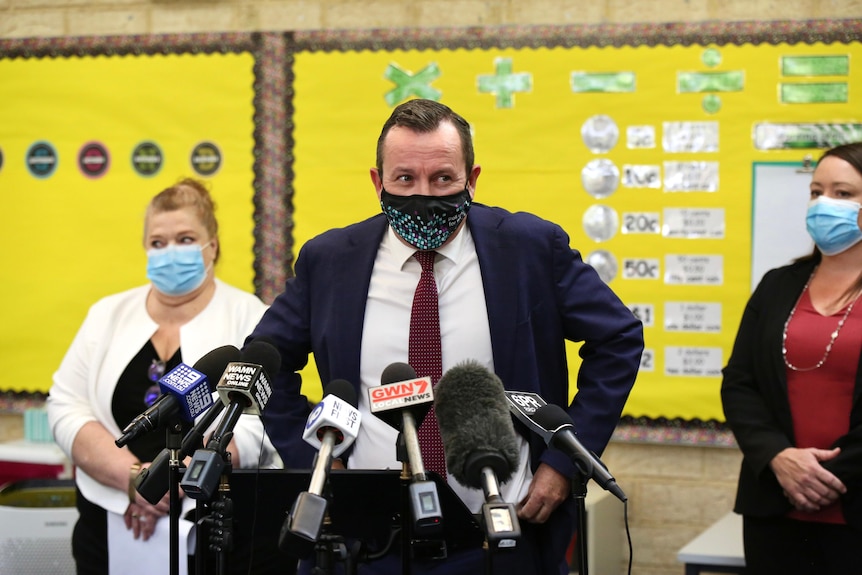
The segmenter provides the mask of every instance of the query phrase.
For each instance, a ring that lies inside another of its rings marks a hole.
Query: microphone
[[[167,492],[169,488],[168,470],[170,458],[170,450],[165,448],[153,460],[149,466],[141,470],[135,480],[136,490],[149,502],[154,505],[158,503]],[[217,381],[229,363],[240,359],[241,353],[235,346],[225,345],[209,352],[200,358],[195,364],[194,368],[205,374],[208,381]],[[179,458],[183,458],[201,445],[203,434],[225,406],[221,402],[213,404],[202,418],[198,421],[183,439],[180,449]]]
[[[180,484],[187,495],[194,499],[210,499],[217,487],[219,477],[224,467],[223,455],[233,436],[233,430],[242,413],[260,414],[273,392],[268,373],[276,373],[281,364],[281,356],[275,347],[266,341],[254,340],[243,348],[239,362],[229,362],[216,388],[223,403],[227,405],[227,411],[210,438],[205,448],[196,451]]]
[[[433,391],[430,377],[418,378],[414,369],[408,364],[401,362],[395,362],[386,367],[381,376],[381,386],[369,388],[369,411],[399,431],[407,453],[407,458],[412,474],[412,478],[409,491],[414,520],[413,527],[414,533],[422,537],[438,534],[443,528],[442,512],[436,485],[429,477],[425,471],[418,439],[418,429],[426,414],[433,404]]]
[[[547,444],[553,434],[538,424],[533,418],[537,410],[541,407],[547,405],[543,398],[536,393],[519,391],[511,391],[507,390],[504,392],[508,402],[510,413],[514,416],[531,431],[541,437]]]
[[[568,455],[576,464],[584,477],[591,478],[604,489],[610,492],[623,502],[627,502],[627,497],[601,460],[584,446],[577,438],[572,420],[566,411],[558,405],[548,404],[537,409],[534,416],[536,423],[550,434],[550,438],[545,440],[549,447],[556,448]]]
[[[357,408],[357,392],[351,383],[338,378],[327,385],[323,399],[312,411],[308,418],[303,437],[305,441],[319,450],[314,460],[312,474],[308,491],[299,494],[282,527],[279,538],[279,548],[293,557],[304,558],[309,556],[319,537],[328,507],[328,501],[322,494],[332,463],[332,458],[340,455],[354,442],[361,422],[361,414]]]
[[[268,374],[277,372],[281,364],[281,356],[275,347],[266,341],[254,340],[244,347],[241,353],[241,361],[229,363],[216,387],[216,389],[223,404],[227,405],[227,412],[214,432],[207,445],[208,450],[223,451],[232,437],[233,429],[241,414],[246,413],[259,416],[272,395],[272,388]]]
[[[230,360],[240,354],[235,346],[223,346],[207,353],[196,362],[194,368],[182,363],[160,378],[158,383],[162,393],[153,405],[137,416],[124,428],[122,436],[114,442],[119,448],[142,435],[157,428],[161,422],[168,421],[179,413],[184,421],[192,422],[213,403],[212,397],[213,385],[218,379],[218,374]]]
[[[435,389],[434,406],[446,455],[447,469],[460,484],[483,490],[486,502],[483,506],[482,515],[489,545],[498,548],[516,547],[521,532],[514,505],[503,500],[500,494],[499,483],[510,479],[520,463],[519,446],[508,408],[503,386],[499,378],[476,361],[470,360],[453,367],[442,376]]]
[[[401,362],[395,362],[386,367],[381,376],[381,385],[368,389],[369,411],[400,432],[403,436],[413,477],[418,480],[427,480],[418,443],[417,430],[433,404],[433,391],[430,377],[418,377],[414,369],[408,364]]]
[[[357,403],[357,394],[353,385],[343,379],[335,379],[326,388],[324,398],[314,409],[309,416],[303,435],[305,441],[320,451],[326,449],[332,452],[332,457],[338,457],[353,443],[356,438],[361,420],[361,413],[356,409]]]
[[[271,395],[272,390],[268,373],[277,373],[281,363],[281,357],[277,349],[270,343],[261,339],[256,339],[243,348],[241,361],[232,362],[228,364],[216,388],[222,402],[229,407],[231,403],[238,402],[243,403],[243,413],[255,415],[260,415]]]

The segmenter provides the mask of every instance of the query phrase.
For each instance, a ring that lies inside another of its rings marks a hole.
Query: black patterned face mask
[[[469,191],[466,187],[462,191],[446,196],[426,196],[422,195],[400,196],[392,195],[382,188],[380,201],[382,209],[394,231],[405,241],[420,250],[433,250],[439,248],[457,229],[466,216],[472,203]]]

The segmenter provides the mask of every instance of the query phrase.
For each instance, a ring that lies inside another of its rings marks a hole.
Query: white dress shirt
[[[370,283],[364,320],[361,355],[361,388],[359,401],[362,423],[347,467],[357,469],[400,469],[402,464],[397,460],[396,451],[397,431],[369,412],[368,389],[379,386],[382,371],[393,362],[408,362],[409,328],[413,296],[421,273],[421,266],[412,256],[416,250],[401,241],[389,227],[377,252]],[[493,372],[493,354],[481,273],[474,243],[468,228],[465,224],[450,243],[436,250],[435,275],[438,291],[441,334],[443,372],[466,360],[474,360]],[[511,479],[500,488],[505,502],[516,503],[526,495],[532,477],[528,443],[518,434],[521,464]],[[483,491],[465,487],[449,476],[448,483],[473,513],[479,512],[484,501]]]

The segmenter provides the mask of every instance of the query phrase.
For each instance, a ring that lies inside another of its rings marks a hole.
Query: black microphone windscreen
[[[357,407],[358,403],[358,398],[356,390],[351,383],[344,379],[337,379],[330,382],[323,391],[323,396],[333,395],[348,403],[354,407]]]
[[[228,364],[232,362],[238,361],[241,356],[239,349],[232,345],[227,345],[214,349],[203,356],[194,364],[193,368],[207,376],[207,383],[211,391],[215,391],[216,386]]]
[[[519,447],[503,386],[499,378],[476,361],[467,361],[452,368],[443,375],[434,389],[434,407],[446,456],[447,469],[459,483],[479,489],[482,485],[482,467],[487,466],[493,467],[499,482],[506,482],[519,466]]]
[[[383,371],[381,375],[381,384],[386,385],[398,382],[412,380],[418,378],[415,369],[407,363],[400,362],[396,362],[387,366]]]
[[[240,362],[258,365],[262,366],[266,374],[273,378],[280,369],[281,365],[281,357],[279,352],[273,345],[262,338],[257,338],[249,343],[242,349]]]
[[[566,425],[573,426],[573,421],[566,411],[558,405],[554,404],[548,404],[538,408],[534,414],[533,418],[539,425],[545,429],[553,432],[561,427]]]

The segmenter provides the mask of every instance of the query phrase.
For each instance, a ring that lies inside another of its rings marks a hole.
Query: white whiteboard
[[[771,269],[784,265],[801,256],[811,253],[814,244],[806,230],[805,220],[810,193],[811,172],[802,170],[803,163],[753,163],[752,265],[751,276],[751,291],[755,288],[764,274]]]

